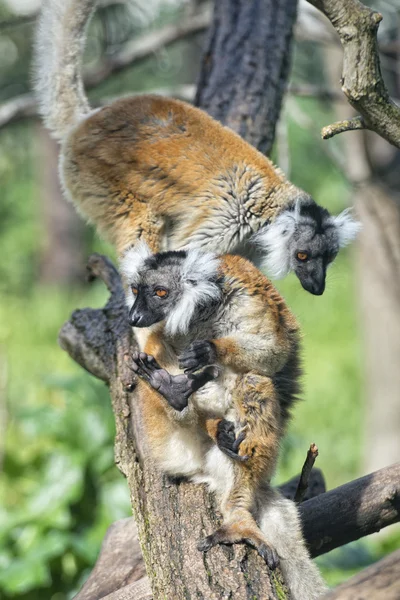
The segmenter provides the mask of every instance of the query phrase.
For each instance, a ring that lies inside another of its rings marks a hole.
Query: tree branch
[[[310,4],[316,7],[329,19],[339,36],[343,47],[344,55],[342,77],[342,89],[350,104],[360,113],[365,127],[375,132],[395,146],[400,147],[400,109],[390,98],[381,73],[377,40],[377,30],[382,17],[379,13],[362,4],[357,0],[308,0]],[[337,134],[350,128],[334,128]]]
[[[325,596],[326,600],[360,600],[364,599],[385,600],[396,599],[400,598],[400,575],[399,570],[400,560],[400,550],[397,550],[380,561],[363,570],[348,581],[334,589]]]
[[[303,466],[294,498],[294,502],[300,503],[302,502],[309,486],[310,477],[313,466],[318,455],[318,449],[315,443],[312,443],[307,453],[306,459]]]
[[[316,556],[375,532],[387,526],[400,521],[400,463],[394,465],[358,479],[302,503],[299,508],[303,524],[303,532],[308,543],[312,556]]]
[[[86,70],[84,79],[86,88],[94,87],[106,79],[111,75],[140,62],[166,47],[178,41],[201,32],[205,30],[209,25],[211,20],[211,14],[208,9],[202,12],[183,19],[177,24],[167,25],[152,32],[140,36],[125,45],[121,51],[107,58],[102,60],[101,64]]]
[[[337,122],[333,124],[324,127],[321,132],[321,137],[324,139],[328,139],[340,133],[347,131],[355,130],[366,129],[366,125],[364,119],[360,116],[353,117],[354,118]]]

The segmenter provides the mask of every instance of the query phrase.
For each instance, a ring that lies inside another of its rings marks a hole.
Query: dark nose
[[[301,282],[304,289],[314,295],[318,295],[318,296],[323,294],[325,289],[325,279],[321,280],[309,279]]]
[[[140,315],[131,314],[130,316],[129,314],[129,322],[132,327],[139,326],[142,319],[142,316]]]

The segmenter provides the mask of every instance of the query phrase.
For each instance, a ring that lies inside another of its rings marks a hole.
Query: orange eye
[[[306,261],[308,258],[308,254],[306,253],[301,252],[297,253],[297,259],[301,261]]]
[[[155,290],[155,294],[160,298],[165,298],[168,296],[168,292],[166,289],[162,288],[158,288]]]
[[[131,289],[132,292],[135,297],[138,293],[138,289],[136,287],[132,286]]]

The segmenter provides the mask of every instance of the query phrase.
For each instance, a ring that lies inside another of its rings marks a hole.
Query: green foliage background
[[[23,121],[0,131],[0,296],[0,598],[26,600],[64,600],[73,597],[94,564],[105,530],[115,520],[131,514],[127,485],[113,463],[114,423],[107,388],[79,368],[57,345],[57,331],[75,308],[87,306],[102,306],[107,294],[100,284],[56,288],[38,283],[38,270],[44,230],[40,215],[40,191],[38,174],[42,168],[37,155],[37,124]],[[304,401],[298,405],[285,442],[276,480],[282,481],[299,472],[310,442],[315,441],[321,450],[317,465],[324,471],[329,489],[361,474],[362,462],[364,408],[362,384],[362,348],[358,321],[352,248],[342,253],[331,269],[326,293],[320,299],[305,293],[293,277],[278,284],[304,329]],[[351,190],[345,180],[310,132],[288,119],[288,124],[292,181],[309,191],[321,203],[336,213],[351,201]],[[194,70],[193,63],[188,66],[189,45],[181,43],[152,60],[107,82],[95,94],[99,96],[189,81]],[[336,583],[398,544],[400,535],[396,532],[374,542],[364,540],[324,557],[319,561],[330,583]],[[2,99],[28,89],[27,61],[30,39],[19,31],[20,73],[12,72],[5,64],[0,74],[9,86]],[[315,132],[332,118],[329,107],[315,100],[301,100],[298,107],[313,119]],[[87,56],[94,58],[103,48],[98,22],[94,22]],[[302,76],[304,64],[309,66],[310,56],[306,47],[297,49],[294,73]],[[88,249],[112,253],[88,228]],[[165,13],[160,20],[172,19],[171,13]],[[311,70],[307,75],[310,80],[316,72]]]

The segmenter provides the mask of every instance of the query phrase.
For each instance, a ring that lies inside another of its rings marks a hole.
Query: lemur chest
[[[224,368],[219,377],[214,381],[207,384],[193,395],[190,400],[190,404],[198,413],[206,415],[208,418],[219,417],[223,417],[234,421],[233,393],[236,386],[238,375],[229,369]]]

